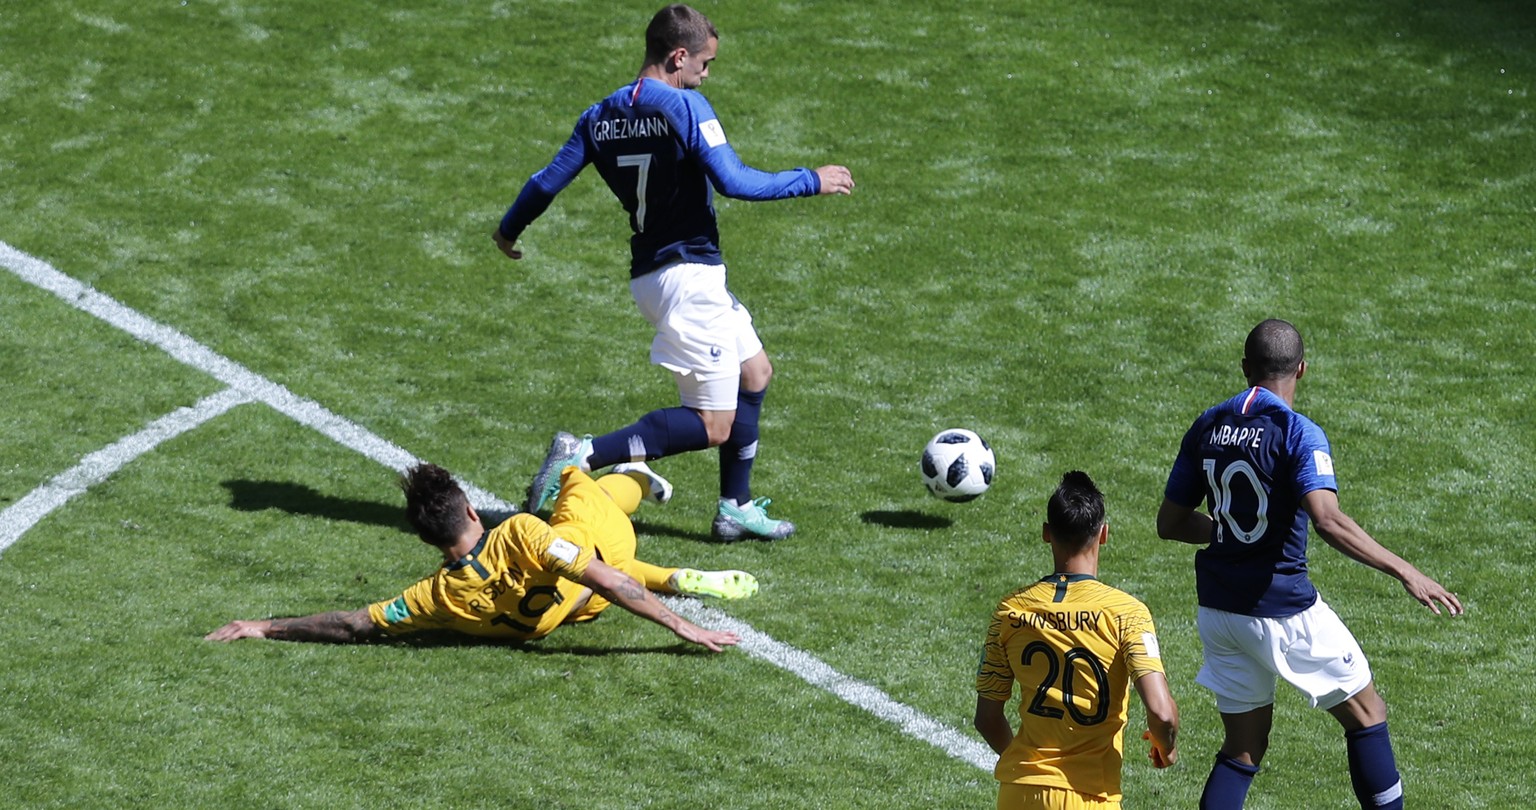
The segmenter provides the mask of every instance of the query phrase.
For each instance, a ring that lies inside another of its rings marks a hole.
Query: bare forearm
[[[684,640],[701,645],[714,652],[720,652],[724,647],[736,645],[740,639],[733,631],[706,630],[678,616],[664,605],[635,578],[598,560],[593,560],[578,582],[615,604],[635,614],[665,627]]]
[[[597,593],[609,601],[671,630],[676,634],[684,621],[664,605],[648,590],[640,583],[631,577],[626,576],[611,587],[598,583],[589,584]]]
[[[348,619],[349,613],[334,611],[327,613],[302,617],[272,619],[266,635],[268,639],[313,642],[348,643],[360,641],[364,638]]]
[[[1011,725],[1006,716],[1004,704],[979,697],[973,723],[974,727],[996,754],[1001,755],[1008,747],[1015,736]]]
[[[207,640],[228,642],[248,638],[261,638],[294,641],[331,643],[354,643],[367,641],[380,635],[381,631],[371,620],[366,609],[354,611],[337,611],[309,616],[263,620],[238,620],[230,622],[205,636]]]
[[[1177,706],[1168,687],[1166,676],[1162,673],[1153,672],[1144,675],[1135,681],[1134,686],[1141,698],[1146,710],[1147,731],[1142,738],[1151,740],[1152,746],[1150,758],[1155,767],[1164,768],[1174,764],[1178,759],[1177,742],[1179,719]]]
[[[1211,542],[1214,529],[1214,522],[1210,516],[1202,512],[1175,504],[1165,500],[1156,518],[1156,526],[1159,537],[1195,545],[1205,545]]]
[[[1385,548],[1346,514],[1338,511],[1325,519],[1314,521],[1315,528],[1326,543],[1349,558],[1402,580],[1413,567],[1396,554]]]

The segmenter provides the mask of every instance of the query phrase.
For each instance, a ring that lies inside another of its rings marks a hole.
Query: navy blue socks
[[[696,411],[683,407],[673,407],[649,412],[631,425],[593,439],[593,451],[588,461],[589,467],[594,470],[622,462],[651,460],[709,447],[708,435],[703,420]]]

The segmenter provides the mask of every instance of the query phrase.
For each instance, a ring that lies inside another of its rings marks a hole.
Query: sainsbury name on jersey
[[[1059,630],[1077,630],[1094,628],[1098,626],[1103,611],[1032,611],[1025,613],[1010,611],[1008,615],[1012,627],[1017,628],[1027,626]]]

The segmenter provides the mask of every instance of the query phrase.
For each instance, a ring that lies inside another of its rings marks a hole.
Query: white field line
[[[85,457],[74,467],[59,475],[0,512],[0,552],[4,551],[24,533],[50,513],[93,485],[99,483],[131,461],[165,441],[197,427],[236,406],[251,401],[246,395],[231,388],[207,397],[192,406],[178,409],[158,419],[139,431]]]
[[[840,673],[811,654],[776,640],[741,621],[692,599],[663,596],[663,600],[676,612],[702,626],[734,632],[741,638],[738,648],[750,655],[796,675],[808,683],[897,726],[904,734],[932,745],[954,758],[991,772],[998,756],[985,744],[964,735],[904,704],[895,701],[878,688]]]
[[[209,374],[233,388],[385,466],[401,472],[419,462],[412,454],[312,401],[301,398],[279,385],[214,352],[173,329],[158,323],[46,264],[0,241],[0,264],[27,282],[52,293],[71,305],[163,350],[182,363]],[[468,495],[477,508],[501,511],[516,511],[517,507],[461,480]]]
[[[231,389],[206,398],[190,409],[179,409],[127,438],[83,459],[81,463],[0,513],[0,552],[50,511],[168,437],[190,429],[242,402],[259,401],[377,462],[400,471],[418,462],[410,453],[312,401],[299,398],[284,387],[250,371],[171,328],[158,323],[56,270],[51,266],[0,241],[0,265],[31,284],[55,294],[65,302],[167,352],[176,359],[229,385]],[[704,626],[736,632],[741,638],[740,649],[753,657],[780,668],[897,727],[906,735],[934,746],[954,758],[989,772],[996,758],[986,746],[892,699],[876,687],[843,675],[809,653],[777,641],[722,612],[689,599],[666,598],[672,609]],[[476,508],[514,512],[517,507],[460,479]]]

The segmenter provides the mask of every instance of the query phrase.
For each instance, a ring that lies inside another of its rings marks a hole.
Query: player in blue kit
[[[671,5],[656,13],[646,30],[646,57],[637,79],[587,109],[554,159],[527,182],[492,237],[508,258],[521,259],[516,239],[590,163],[628,212],[631,230],[631,294],[656,331],[650,360],[675,374],[682,406],[651,411],[629,426],[594,438],[558,432],[529,490],[528,511],[540,511],[558,490],[560,469],[572,464],[586,471],[628,461],[645,461],[708,447],[720,447],[720,502],[711,530],[718,539],[781,538],[793,533],[793,523],[767,517],[768,499],[753,499],[749,481],[758,446],[760,410],[773,369],[748,313],[727,287],[712,196],[714,190],[733,198],[763,200],[852,192],[854,185],[848,168],[835,166],[767,173],[747,166],[737,157],[708,101],[697,91],[718,51],[718,32],[703,14],[685,5]]]
[[[1169,477],[1156,524],[1161,537],[1204,546],[1196,555],[1198,622],[1205,660],[1196,681],[1215,693],[1226,734],[1201,798],[1200,808],[1241,808],[1267,747],[1277,680],[1283,678],[1305,694],[1313,706],[1330,712],[1344,727],[1352,785],[1362,808],[1403,808],[1403,790],[1387,728],[1385,703],[1376,691],[1366,658],[1349,630],[1321,598],[1307,574],[1308,520],[1325,542],[1352,559],[1396,577],[1411,596],[1440,615],[1442,604],[1452,616],[1463,612],[1457,596],[1378,543],[1340,508],[1329,443],[1321,427],[1292,409],[1297,383],[1306,371],[1301,334],[1288,322],[1271,319],[1258,324],[1246,338],[1242,367],[1250,388],[1202,414],[1185,435]]]

